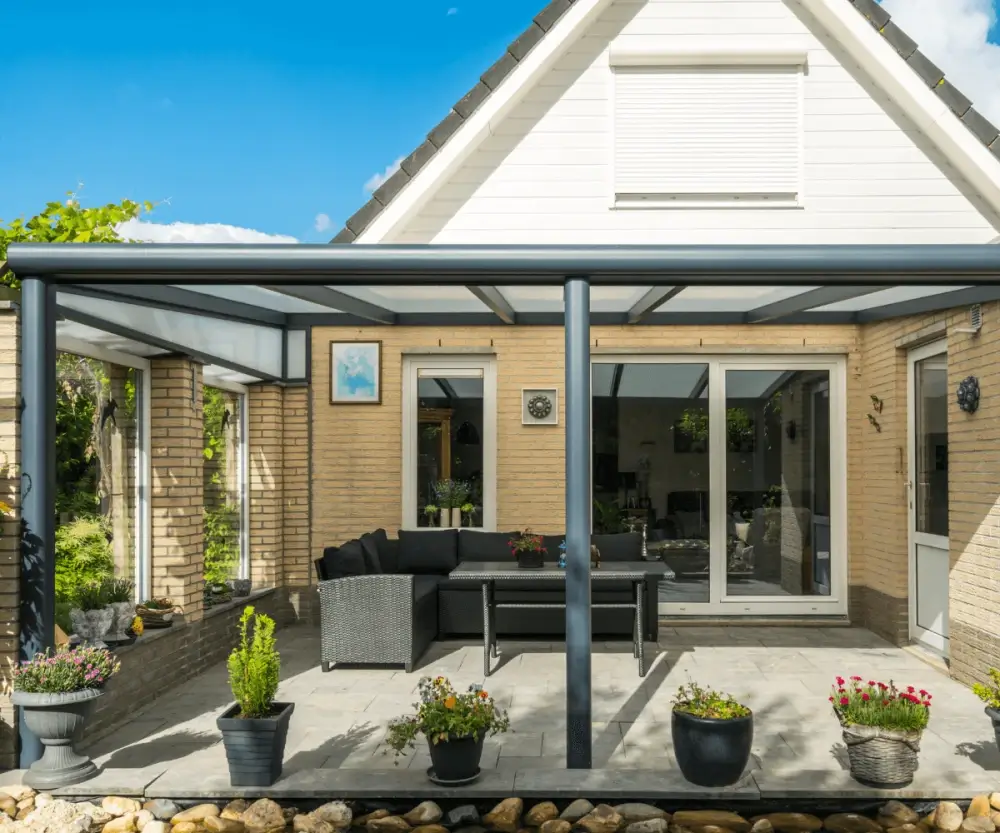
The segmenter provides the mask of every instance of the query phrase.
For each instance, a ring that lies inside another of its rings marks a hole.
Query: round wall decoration
[[[974,413],[978,410],[980,398],[980,389],[978,379],[973,376],[969,376],[962,381],[959,385],[957,393],[957,401],[961,410],[967,413]]]
[[[552,400],[547,396],[539,394],[530,398],[527,404],[527,409],[530,415],[535,419],[544,419],[550,415],[552,411]]]

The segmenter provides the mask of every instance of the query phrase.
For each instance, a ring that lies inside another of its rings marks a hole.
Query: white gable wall
[[[990,224],[973,191],[926,144],[914,126],[872,87],[866,89],[792,10],[793,0],[617,0],[587,32],[493,132],[404,228],[384,242],[485,243],[617,243],[704,244],[988,243],[996,237],[1000,221]],[[612,157],[612,72],[607,51],[616,50],[769,49],[808,52],[808,66],[804,80],[804,188],[801,208],[614,208]]]

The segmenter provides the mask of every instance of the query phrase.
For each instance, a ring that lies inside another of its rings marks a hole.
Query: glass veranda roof
[[[580,247],[544,246],[217,246],[144,244],[127,246],[19,244],[9,248],[10,267],[22,277],[33,273],[56,283],[60,331],[114,349],[147,356],[183,350],[250,380],[292,380],[306,377],[306,328],[316,325],[403,325],[562,324],[564,280],[582,274],[591,278],[590,306],[592,324],[769,324],[865,322],[1000,299],[1000,246]]]

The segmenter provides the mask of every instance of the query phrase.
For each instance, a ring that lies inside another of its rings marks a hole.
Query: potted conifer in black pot
[[[730,695],[704,688],[693,682],[679,688],[673,704],[672,719],[672,735],[675,753],[681,772],[688,781],[702,787],[720,787],[734,784],[739,780],[749,761],[753,739],[753,716],[751,710],[737,701]]]
[[[222,734],[229,768],[231,785],[245,787],[270,786],[281,776],[288,726],[295,704],[275,702],[280,672],[280,657],[275,647],[274,620],[263,614],[255,614],[253,606],[246,606],[240,621],[240,643],[232,652],[228,661],[229,680],[236,702],[218,718],[217,724]]]

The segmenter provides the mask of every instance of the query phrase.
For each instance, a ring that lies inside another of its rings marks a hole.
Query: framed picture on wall
[[[331,404],[381,404],[381,384],[382,380],[381,365],[381,341],[331,341],[331,367],[330,396]]]

